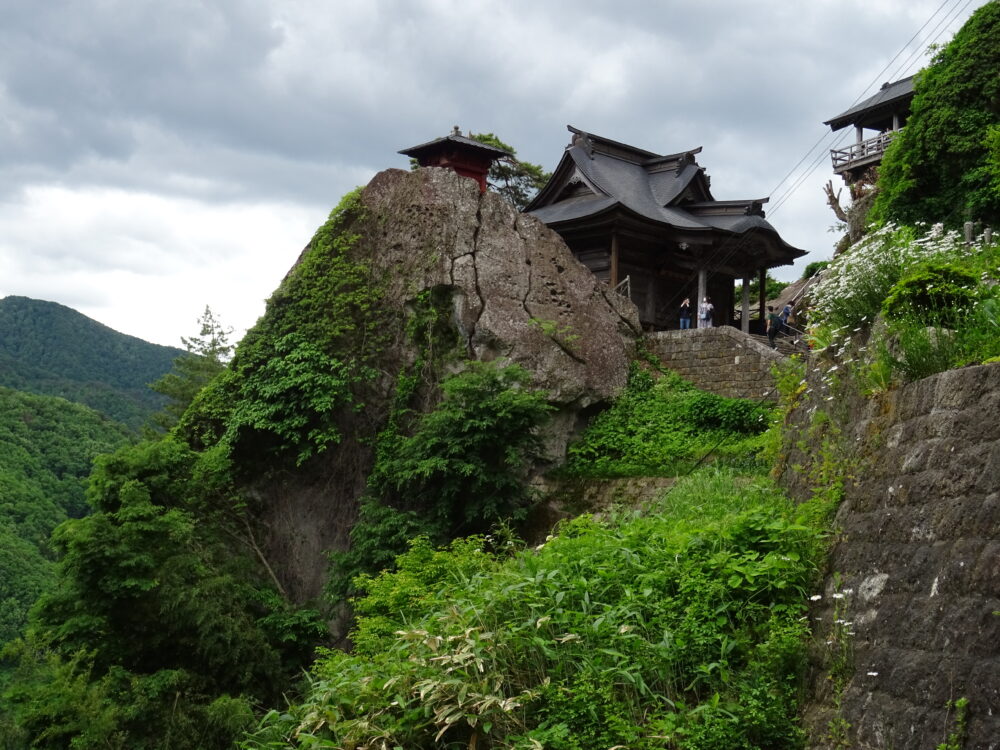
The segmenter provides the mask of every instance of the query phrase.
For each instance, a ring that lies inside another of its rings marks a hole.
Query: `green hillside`
[[[0,645],[17,636],[23,628],[29,608],[52,580],[52,556],[48,541],[52,529],[67,518],[82,516],[86,509],[84,497],[85,482],[95,455],[112,451],[128,442],[127,431],[123,426],[84,406],[56,398],[25,393],[0,387]]]
[[[151,414],[164,406],[164,398],[147,387],[171,369],[173,359],[185,352],[179,349],[150,343],[115,331],[63,305],[19,296],[0,298],[0,385],[34,393],[60,397],[86,405],[137,430]]]

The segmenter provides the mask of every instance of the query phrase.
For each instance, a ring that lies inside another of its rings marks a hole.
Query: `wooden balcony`
[[[832,149],[831,154],[834,173],[838,175],[870,166],[879,163],[886,149],[893,138],[900,130],[883,132],[872,138],[853,144],[847,148],[841,149]]]

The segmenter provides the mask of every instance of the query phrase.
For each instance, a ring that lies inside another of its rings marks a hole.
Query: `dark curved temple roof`
[[[655,228],[674,230],[684,237],[731,235],[749,238],[752,234],[754,244],[766,249],[768,267],[787,264],[807,253],[785,243],[764,216],[762,206],[768,198],[716,202],[711,194],[709,177],[695,159],[701,147],[663,156],[588,133],[568,125],[572,139],[551,179],[525,210],[556,230],[623,216]]]
[[[823,123],[829,125],[833,132],[853,124],[880,130],[879,124],[887,118],[890,126],[893,112],[904,108],[908,111],[909,103],[914,94],[914,77],[912,76],[891,83],[885,83],[877,93],[827,121]]]
[[[492,158],[498,158],[511,155],[510,152],[462,135],[456,125],[451,134],[399,151],[398,153],[418,159],[425,154],[432,152],[452,144],[457,144],[464,148],[484,154]]]

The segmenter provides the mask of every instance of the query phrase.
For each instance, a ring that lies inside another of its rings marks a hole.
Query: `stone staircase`
[[[782,334],[776,337],[775,343],[777,352],[786,356],[790,356],[796,354],[808,354],[810,350],[803,340],[797,336],[790,336]],[[769,348],[770,348],[770,343],[766,335],[751,334],[750,338]]]

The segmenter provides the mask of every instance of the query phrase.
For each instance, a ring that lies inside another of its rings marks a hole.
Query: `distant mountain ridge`
[[[37,394],[57,396],[86,405],[137,430],[150,415],[164,406],[165,398],[147,386],[169,371],[175,358],[185,353],[183,349],[155,344],[116,331],[64,305],[20,296],[8,296],[0,300],[0,385]]]

